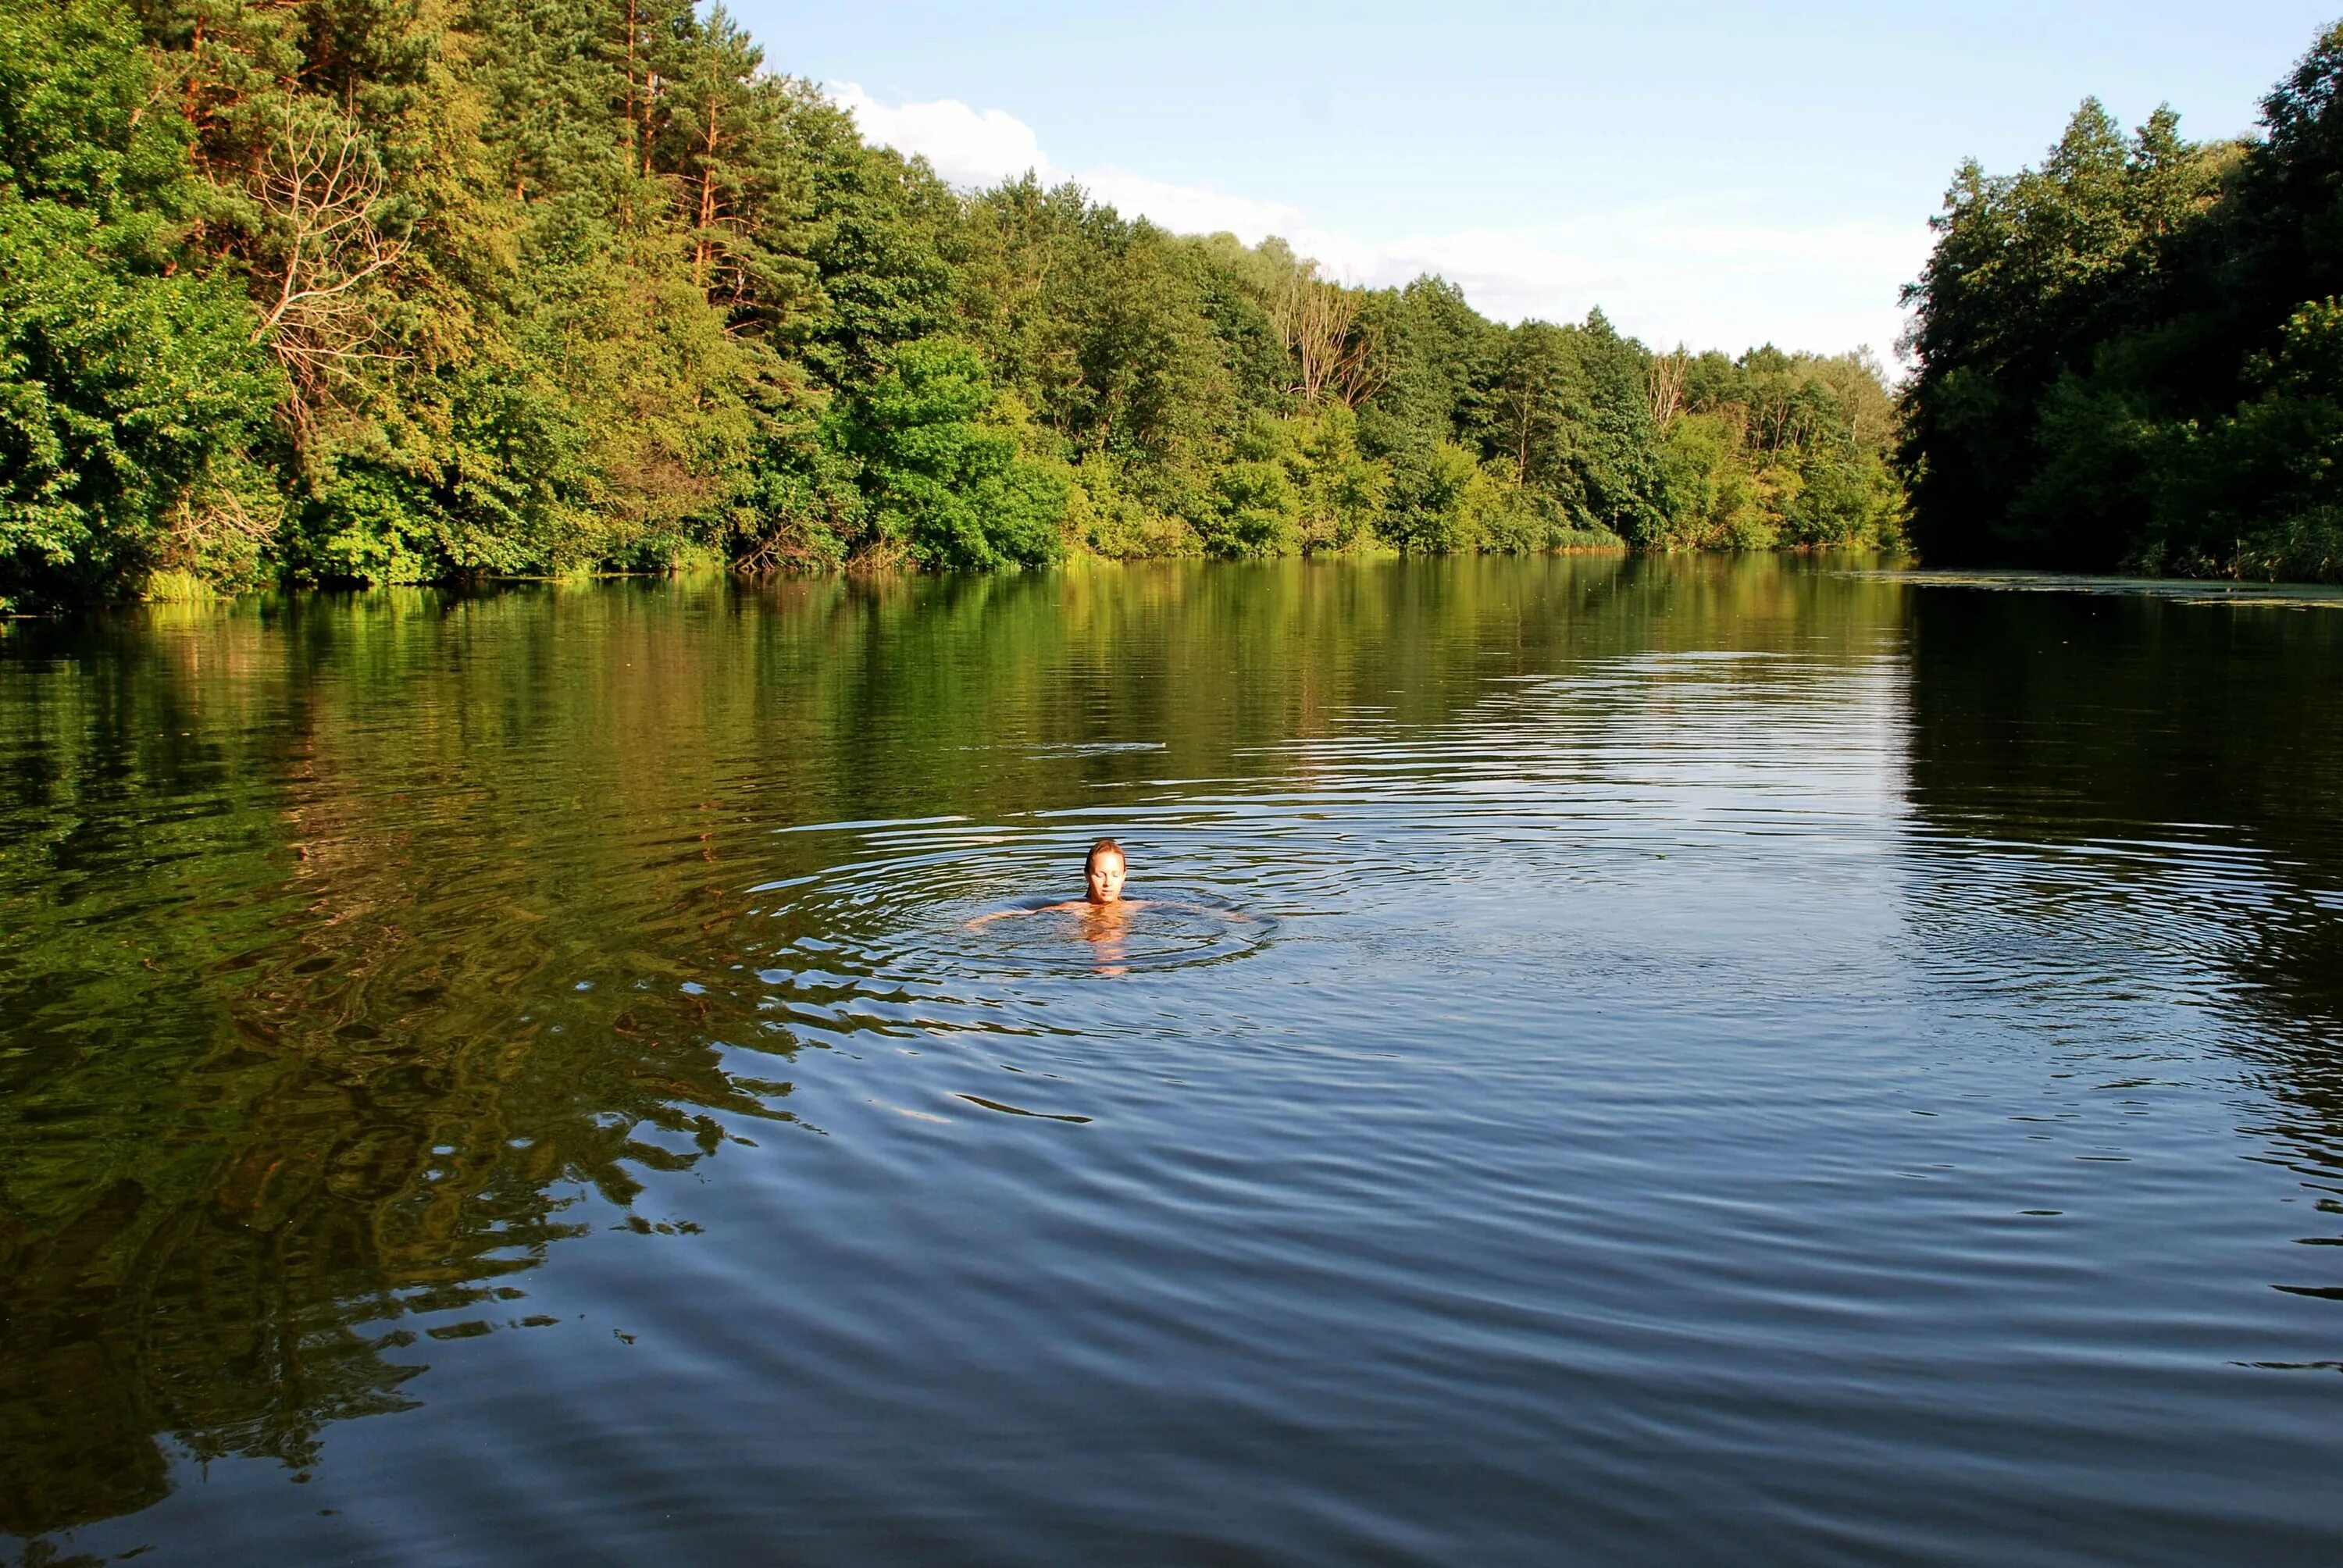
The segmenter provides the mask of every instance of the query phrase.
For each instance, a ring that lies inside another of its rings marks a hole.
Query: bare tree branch
[[[379,226],[385,206],[384,176],[367,135],[354,121],[322,106],[287,102],[282,121],[246,184],[265,221],[252,270],[260,317],[251,340],[267,343],[291,378],[295,425],[307,426],[314,403],[359,363],[400,357],[378,347],[382,330],[366,285],[400,262],[405,247]]]
[[[1375,334],[1357,330],[1359,298],[1349,291],[1314,276],[1314,263],[1294,269],[1272,304],[1272,318],[1296,360],[1302,380],[1289,390],[1299,393],[1305,404],[1313,404],[1332,395],[1353,407],[1380,390],[1385,379]]]
[[[1689,360],[1688,353],[1681,347],[1672,352],[1653,356],[1647,372],[1647,394],[1651,419],[1655,429],[1664,431],[1676,417],[1684,411]]]

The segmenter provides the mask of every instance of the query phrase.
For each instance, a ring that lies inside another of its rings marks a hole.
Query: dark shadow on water
[[[1912,594],[1910,799],[1935,839],[1915,857],[1927,940],[1961,955],[1951,962],[1991,962],[1996,942],[2032,950],[2070,941],[2117,967],[2095,979],[2120,982],[2124,947],[2152,940],[2179,943],[2221,1016],[2237,1020],[2226,1040],[2293,1112],[2263,1131],[2276,1153],[2332,1194],[2343,1190],[2343,615],[2322,604],[2191,602],[2170,592],[2016,593],[1942,585]],[[2031,876],[1984,877],[1973,859],[1938,853],[1935,845],[1995,839],[2028,852],[2092,858],[2087,887],[2036,860]]]

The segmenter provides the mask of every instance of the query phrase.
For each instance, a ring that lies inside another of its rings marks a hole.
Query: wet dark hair
[[[1085,861],[1085,873],[1097,864],[1101,857],[1110,854],[1127,866],[1127,856],[1120,844],[1111,838],[1098,839],[1089,850]]]

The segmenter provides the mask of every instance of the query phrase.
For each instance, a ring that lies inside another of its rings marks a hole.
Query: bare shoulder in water
[[[1124,899],[1122,890],[1128,873],[1128,859],[1121,846],[1113,839],[1101,839],[1092,845],[1086,858],[1084,873],[1086,890],[1083,897],[1034,906],[1013,908],[981,916],[967,923],[971,930],[1011,918],[1043,913],[1081,911],[1099,916],[1121,917],[1136,910],[1154,908],[1175,909],[1218,915],[1234,920],[1250,922],[1253,918],[1240,911],[1212,906],[1161,900]]]

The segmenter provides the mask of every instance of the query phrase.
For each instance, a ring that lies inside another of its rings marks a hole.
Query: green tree
[[[267,0],[36,0],[6,18],[0,85],[7,179],[0,191],[0,595],[63,600],[133,590],[145,581],[401,582],[729,562],[749,571],[893,560],[965,568],[1048,560],[1068,545],[1113,555],[1527,548],[1624,538],[1654,544],[1715,531],[1664,518],[1667,408],[1646,398],[1654,357],[1605,323],[1496,325],[1437,277],[1381,291],[1347,286],[1282,241],[1177,235],[1031,176],[973,193],[861,136],[850,116],[811,85],[776,72],[733,17],[677,0],[319,0],[296,6]],[[1847,538],[1880,507],[1882,422],[1852,380],[1793,356],[1756,391],[1748,367],[1717,356],[1737,379],[1734,447],[1785,538]]]
[[[964,344],[930,338],[895,349],[886,370],[840,419],[841,444],[862,462],[872,487],[871,512],[880,538],[924,566],[975,568],[1038,564],[1056,558],[1062,549],[1059,530],[1069,499],[1062,480],[1019,455],[1015,436],[984,422],[995,410],[995,395],[980,357]]]
[[[187,173],[186,131],[169,116],[147,113],[159,86],[127,12],[103,0],[56,0],[0,15],[0,602],[36,602],[134,591],[158,568],[249,579],[280,504],[265,467],[268,417],[282,387],[257,342],[258,326],[236,281],[196,266],[186,238],[202,194]]]

